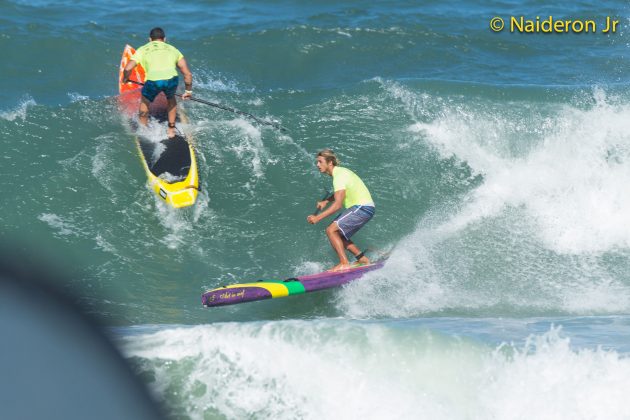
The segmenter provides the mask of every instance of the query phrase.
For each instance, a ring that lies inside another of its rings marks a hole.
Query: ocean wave
[[[623,419],[630,415],[625,396],[630,389],[630,359],[613,350],[572,348],[570,339],[563,336],[560,329],[553,327],[546,333],[529,336],[523,344],[505,344],[490,346],[466,339],[446,335],[421,327],[335,321],[218,324],[188,328],[164,328],[156,332],[127,335],[121,341],[123,351],[145,377],[153,377],[152,388],[176,412],[193,419],[213,416],[271,418],[322,418],[334,413],[334,418],[410,418],[457,419],[485,418],[522,419],[533,417],[547,419]],[[174,400],[170,395],[186,395]]]
[[[383,270],[345,288],[338,298],[337,305],[345,314],[355,317],[407,317],[433,313],[520,314],[544,314],[563,313],[582,314],[614,313],[630,309],[630,285],[622,273],[630,246],[630,201],[624,189],[630,181],[628,140],[630,107],[620,98],[609,99],[604,90],[594,89],[587,98],[578,97],[574,103],[534,102],[498,103],[482,97],[440,96],[430,91],[418,91],[398,83],[383,82],[384,90],[399,102],[414,121],[407,128],[418,144],[430,146],[444,163],[459,162],[469,168],[475,179],[460,194],[451,196],[422,215],[413,230],[398,242],[390,260]]]
[[[518,208],[522,206],[539,229],[538,236],[548,248],[560,253],[575,253],[603,252],[619,247],[630,247],[630,210],[630,201],[624,187],[630,180],[630,172],[625,164],[630,158],[630,149],[626,146],[630,124],[630,105],[608,105],[603,91],[595,90],[596,103],[592,108],[582,109],[568,105],[546,115],[526,109],[521,118],[491,109],[474,111],[467,106],[444,109],[444,115],[426,123],[416,123],[409,128],[423,137],[446,158],[453,156],[466,162],[474,171],[483,175],[484,183],[470,195],[465,209],[441,228],[453,232],[485,218],[498,216],[506,207]]]

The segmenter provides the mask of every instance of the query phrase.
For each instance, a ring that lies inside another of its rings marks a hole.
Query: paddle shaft
[[[277,123],[272,122],[261,119],[249,113],[244,112],[237,109],[218,104],[193,97],[187,98],[192,101],[200,103],[217,108],[241,115],[251,118],[257,122],[261,124],[273,126],[283,132],[287,132],[288,130]],[[132,83],[137,85],[144,86],[144,83],[139,82],[132,80],[128,80],[129,83]],[[175,95],[181,98],[184,95],[176,93]]]

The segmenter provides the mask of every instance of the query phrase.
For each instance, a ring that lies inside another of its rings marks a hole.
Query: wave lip
[[[559,103],[544,97],[524,98],[511,104],[482,96],[442,95],[420,85],[372,79],[412,120],[406,127],[404,149],[426,160],[422,164],[427,167],[421,189],[447,176],[454,181],[435,189],[432,208],[419,215],[417,224],[397,244],[387,267],[366,281],[349,285],[340,293],[337,305],[343,313],[353,317],[413,317],[427,314],[493,316],[519,316],[571,314],[607,314],[625,312],[630,308],[630,286],[625,275],[630,247],[630,199],[626,191],[630,178],[630,149],[627,141],[630,130],[630,108],[624,99],[598,88]]]
[[[553,327],[546,332],[527,337],[524,344],[485,345],[477,341],[437,332],[419,323],[366,323],[332,320],[307,322],[299,321],[218,324],[188,328],[160,328],[157,332],[134,334],[122,338],[122,348],[144,373],[154,378],[153,388],[166,400],[171,393],[189,396],[173,403],[182,405],[173,408],[193,419],[215,414],[230,417],[282,418],[322,418],[334,413],[335,418],[430,418],[439,419],[512,418],[573,419],[577,418],[622,419],[630,415],[625,399],[630,386],[630,359],[614,350],[572,348],[570,339],[563,336],[561,328]]]

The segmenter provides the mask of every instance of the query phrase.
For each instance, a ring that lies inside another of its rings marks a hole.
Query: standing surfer
[[[139,112],[139,118],[143,126],[147,124],[150,104],[160,92],[164,92],[168,102],[167,108],[168,114],[168,137],[175,137],[175,124],[177,112],[177,103],[175,95],[179,80],[177,69],[184,75],[185,91],[181,98],[185,100],[192,96],[192,75],[182,54],[179,50],[166,42],[166,37],[163,29],[157,27],[150,30],[150,42],[139,48],[129,61],[124,70],[123,83],[128,83],[131,72],[137,64],[141,64],[146,73],[146,79],[142,91],[142,95]]]
[[[340,261],[337,265],[330,270],[334,271],[343,270],[351,267],[345,252],[346,249],[351,252],[360,264],[370,264],[369,260],[350,239],[362,227],[372,218],[375,212],[375,206],[369,191],[361,179],[352,171],[339,165],[339,161],[331,149],[324,149],[317,154],[316,164],[319,171],[332,177],[334,193],[329,197],[317,203],[317,209],[324,211],[315,215],[310,215],[306,218],[308,223],[315,224],[339,210],[345,207],[344,211],[338,215],[326,229],[327,236]],[[333,203],[327,208],[329,203]]]

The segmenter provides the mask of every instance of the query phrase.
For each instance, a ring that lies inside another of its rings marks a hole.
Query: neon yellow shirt
[[[151,41],[136,50],[135,54],[130,59],[140,64],[145,70],[145,79],[154,81],[159,80],[167,80],[178,75],[177,70],[177,63],[183,56],[179,50],[171,45],[161,41]]]
[[[333,185],[334,191],[345,190],[344,208],[348,208],[354,205],[374,205],[371,195],[369,191],[361,179],[352,171],[346,168],[335,166],[332,173],[333,179]]]

